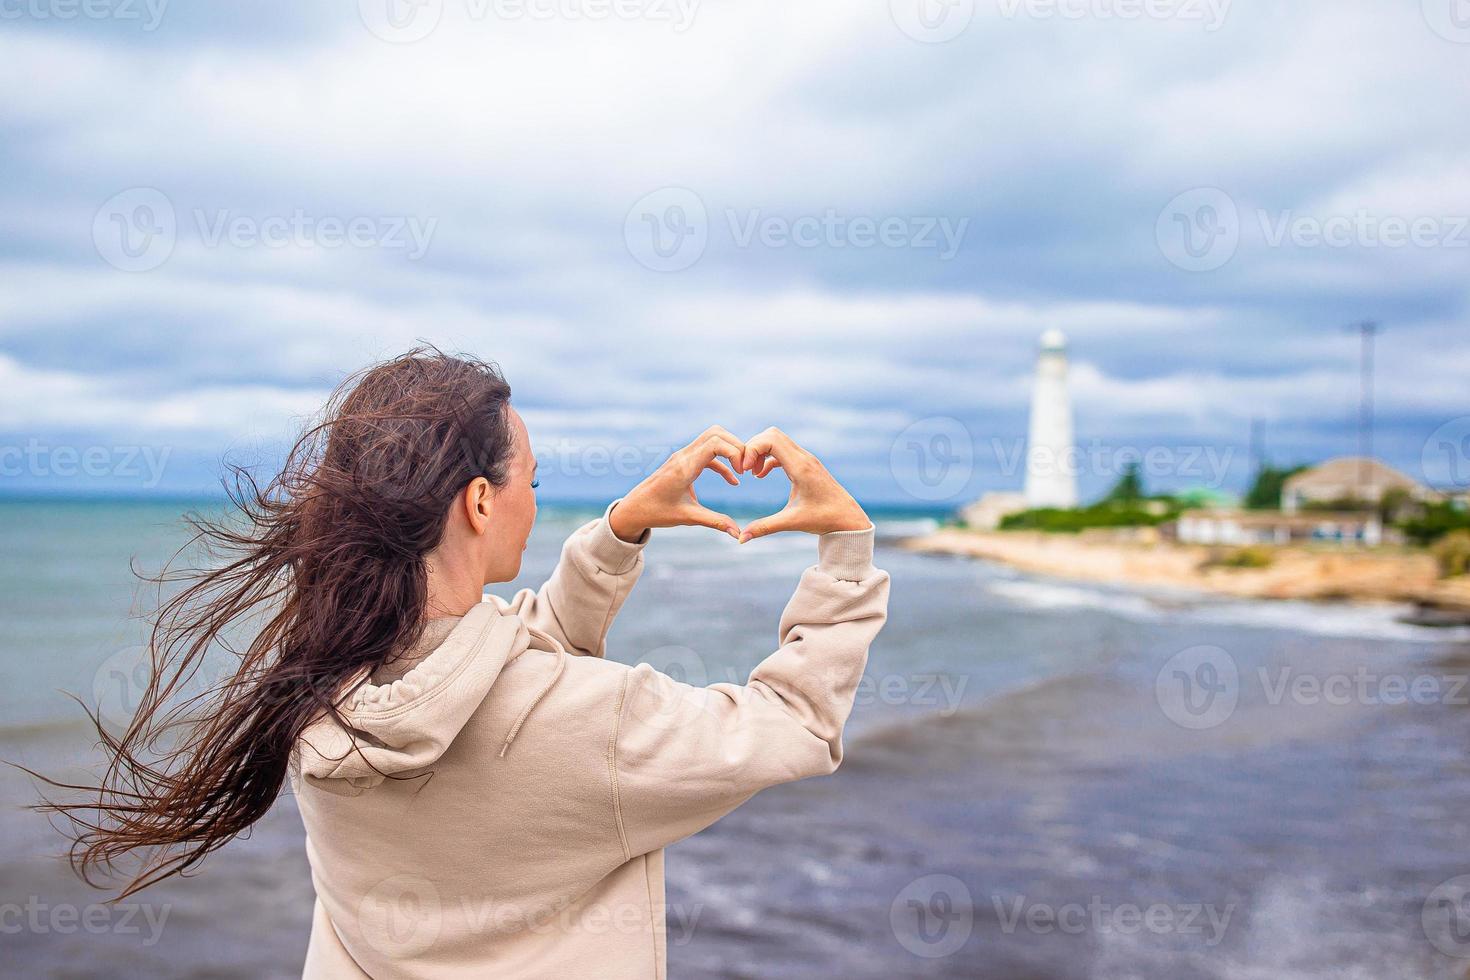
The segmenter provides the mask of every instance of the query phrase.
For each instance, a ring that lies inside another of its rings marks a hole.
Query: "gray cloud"
[[[693,24],[478,17],[479,5],[445,2],[439,27],[416,44],[385,44],[352,9],[172,7],[151,39],[124,34],[125,25],[28,20],[0,38],[0,85],[45,94],[0,105],[0,352],[11,389],[0,401],[5,439],[154,440],[200,456],[179,484],[198,482],[214,445],[281,436],[342,373],[424,338],[501,360],[539,437],[549,443],[668,446],[718,419],[738,429],[778,422],[821,445],[875,499],[908,496],[887,462],[895,437],[915,420],[955,417],[977,446],[974,477],[955,498],[1020,481],[996,461],[990,443],[1024,432],[1027,375],[1039,330],[1059,325],[1073,338],[1080,437],[1116,445],[1234,449],[1230,486],[1245,480],[1244,445],[1251,418],[1266,418],[1279,457],[1306,460],[1352,450],[1357,347],[1343,325],[1370,316],[1389,325],[1381,341],[1379,449],[1401,467],[1417,469],[1426,438],[1444,421],[1464,414],[1466,258],[1453,225],[1470,211],[1470,87],[1463,86],[1466,48],[1434,32],[1414,4],[1399,10],[1361,0],[1328,8],[1227,6],[1217,31],[1183,19],[1121,20],[1096,3],[1063,5],[1087,16],[1029,16],[1030,4],[982,3],[970,27],[946,44],[921,44],[898,30],[885,4],[697,5]],[[168,258],[147,271],[122,271],[106,263],[93,236],[103,202],[139,186],[163,193],[177,225]],[[640,266],[624,232],[635,202],[667,186],[692,190],[706,215],[704,251],[680,272]],[[1218,188],[1233,213],[1239,244],[1219,266],[1195,271],[1170,262],[1166,205],[1192,188]],[[399,220],[429,229],[421,256],[386,242]],[[610,492],[616,480],[568,474],[559,492]],[[1393,222],[1427,227],[1425,242],[1383,245]],[[332,244],[332,223],[373,228],[366,245]],[[899,231],[890,244],[862,231],[889,222]],[[1162,484],[1200,482],[1192,474],[1162,474]],[[273,226],[306,228],[266,242]]]

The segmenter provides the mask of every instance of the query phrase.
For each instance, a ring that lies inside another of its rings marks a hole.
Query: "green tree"
[[[1244,503],[1247,509],[1266,510],[1279,508],[1283,486],[1286,480],[1307,468],[1304,464],[1283,469],[1264,463],[1257,472],[1251,487],[1246,495]]]
[[[1461,510],[1452,503],[1447,501],[1427,505],[1421,515],[1402,522],[1400,526],[1410,540],[1421,545],[1428,545],[1454,531],[1470,529],[1470,511]]]
[[[1141,473],[1141,467],[1139,461],[1130,461],[1116,484],[1104,499],[1110,502],[1116,502],[1130,504],[1136,503],[1144,497],[1144,491]]]
[[[1378,508],[1380,519],[1386,524],[1412,517],[1414,511],[1418,509],[1412,496],[1406,488],[1400,487],[1391,487],[1384,491],[1379,501]]]

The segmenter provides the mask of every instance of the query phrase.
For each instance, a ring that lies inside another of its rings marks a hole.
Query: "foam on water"
[[[877,537],[881,539],[897,539],[922,536],[934,533],[941,526],[937,519],[928,517],[918,518],[885,518],[880,516],[874,520]]]
[[[988,587],[989,592],[1015,603],[1035,609],[1052,610],[1097,609],[1138,621],[1160,619],[1165,610],[1145,596],[1063,583],[1026,579],[1007,579],[993,582]]]
[[[1099,610],[1130,620],[1143,622],[1164,621],[1194,622],[1299,632],[1323,636],[1367,638],[1422,643],[1458,643],[1470,641],[1470,627],[1437,628],[1402,621],[1413,611],[1411,606],[1399,604],[1316,602],[1297,600],[1242,600],[1201,597],[1180,598],[1179,594],[1116,590],[1073,583],[1017,578],[989,582],[986,591],[1019,605],[1044,610]]]

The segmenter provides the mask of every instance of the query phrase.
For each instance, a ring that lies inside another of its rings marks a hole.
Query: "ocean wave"
[[[880,516],[874,519],[876,537],[884,540],[908,538],[931,534],[938,530],[940,524],[937,519],[930,517],[906,518],[885,518]]]
[[[994,581],[986,587],[990,593],[1018,604],[1038,609],[1054,610],[1071,609],[1098,609],[1138,620],[1154,620],[1162,618],[1167,610],[1158,603],[1145,595],[1046,581],[1016,578]]]
[[[1402,621],[1414,608],[1403,604],[1336,603],[1299,600],[1263,600],[1184,597],[1176,593],[1130,591],[1021,578],[995,580],[986,587],[990,593],[1028,608],[1055,610],[1100,610],[1129,620],[1192,622],[1288,631],[1334,637],[1351,637],[1421,643],[1470,642],[1470,628],[1425,626]]]
[[[1191,617],[1202,621],[1288,630],[1326,636],[1350,637],[1413,642],[1446,642],[1459,643],[1470,641],[1470,628],[1425,626],[1402,621],[1415,610],[1407,604],[1364,604],[1313,602],[1301,600],[1260,600],[1203,603],[1187,611]]]

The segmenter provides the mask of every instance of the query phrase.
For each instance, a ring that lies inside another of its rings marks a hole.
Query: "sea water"
[[[667,853],[669,962],[672,977],[867,977],[1122,978],[1463,977],[1470,958],[1461,897],[1470,875],[1469,637],[1400,623],[1393,607],[1225,600],[1029,577],[984,562],[903,552],[896,538],[926,528],[923,519],[880,515],[878,564],[892,574],[891,618],[872,651],[837,775],[771,790]],[[9,768],[0,777],[0,940],[7,976],[263,977],[299,975],[313,903],[300,822],[288,795],[251,835],[213,855],[187,880],[170,880],[113,907],[67,871],[61,836],[26,805],[38,790]],[[125,713],[150,594],[129,566],[155,572],[185,540],[178,502],[0,502],[0,756],[51,772],[95,762],[89,729],[67,690],[113,714]],[[612,630],[608,655],[626,663],[646,661],[694,683],[740,680],[775,646],[779,612],[816,549],[810,536],[782,535],[743,546],[701,528],[655,532],[644,575]],[[596,508],[543,507],[517,588],[545,578],[566,535]]]

